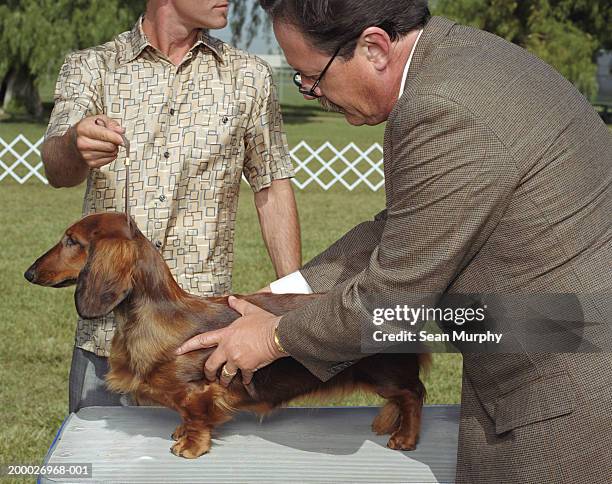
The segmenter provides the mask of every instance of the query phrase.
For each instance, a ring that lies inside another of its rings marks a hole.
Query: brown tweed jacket
[[[438,293],[579,293],[585,320],[610,323],[610,295],[612,291],[612,136],[585,98],[562,76],[528,52],[493,35],[434,16],[427,25],[415,51],[404,93],[389,117],[384,139],[386,207],[373,221],[360,224],[303,268],[302,273],[315,291],[328,293],[322,300],[283,316],[279,326],[279,339],[286,350],[324,381],[361,356],[360,323],[372,318],[366,306],[374,299],[382,305],[401,303],[402,297],[422,295],[421,302],[432,306]],[[610,352],[586,354],[552,353],[496,354],[465,354],[457,482],[610,482],[612,455],[612,360]]]

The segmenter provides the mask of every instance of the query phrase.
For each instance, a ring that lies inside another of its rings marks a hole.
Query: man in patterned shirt
[[[289,178],[293,175],[276,94],[269,67],[259,59],[207,35],[203,29],[223,28],[227,23],[227,0],[148,0],[146,12],[132,30],[103,45],[70,54],[66,59],[57,82],[54,108],[41,152],[48,180],[55,187],[70,187],[87,180],[83,214],[124,210],[123,195],[126,188],[125,154],[121,134],[131,141],[131,171],[128,189],[130,210],[139,227],[163,254],[180,286],[198,295],[219,295],[231,292],[234,229],[241,178],[244,174],[255,193],[254,197],[263,236],[278,277],[292,272],[301,266],[301,250],[296,206]],[[89,405],[115,405],[123,402],[105,389],[103,377],[115,324],[111,315],[97,320],[79,320],[70,378],[70,412]]]

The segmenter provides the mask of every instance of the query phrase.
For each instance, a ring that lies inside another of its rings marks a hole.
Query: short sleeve
[[[244,175],[254,191],[257,192],[264,188],[269,187],[274,180],[294,177],[294,173],[290,158],[286,137],[283,128],[282,117],[278,98],[272,76],[270,67],[266,65],[266,75],[261,93],[248,124],[248,128],[245,135],[246,148],[245,152]]]
[[[85,117],[103,113],[101,101],[101,76],[99,68],[93,54],[86,51],[79,51],[68,55],[61,68],[56,85],[54,97],[54,107],[51,114],[45,138],[63,135],[67,130]]]

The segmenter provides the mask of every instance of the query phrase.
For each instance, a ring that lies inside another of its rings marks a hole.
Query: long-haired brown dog
[[[366,357],[325,382],[320,381],[295,359],[283,358],[256,372],[248,392],[238,377],[226,388],[215,382],[207,382],[203,372],[204,363],[212,350],[201,350],[178,356],[174,352],[183,342],[196,334],[226,326],[240,316],[228,306],[226,297],[197,297],[182,290],[173,278],[161,255],[132,222],[128,224],[125,214],[106,213],[87,216],[67,229],[60,242],[37,260],[24,275],[31,283],[59,288],[76,283],[75,301],[78,314],[84,318],[95,318],[114,311],[117,327],[112,343],[107,384],[113,391],[132,394],[137,400],[152,400],[177,411],[183,419],[172,436],[177,441],[171,449],[174,454],[188,458],[195,458],[209,451],[211,444],[211,430],[229,420],[235,411],[248,410],[263,414],[297,397],[313,393],[323,394],[336,390],[349,391],[360,387],[386,397],[387,402],[371,426],[377,434],[392,433],[388,445],[392,449],[411,450],[416,446],[425,391],[419,377],[419,368],[430,360],[427,355],[401,354],[380,354]],[[312,301],[319,295],[289,295],[256,294],[241,297],[278,316]]]

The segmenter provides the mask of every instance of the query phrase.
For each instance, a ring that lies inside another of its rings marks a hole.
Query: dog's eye
[[[67,237],[66,242],[66,246],[69,247],[80,245],[79,243],[72,238],[71,237]]]

